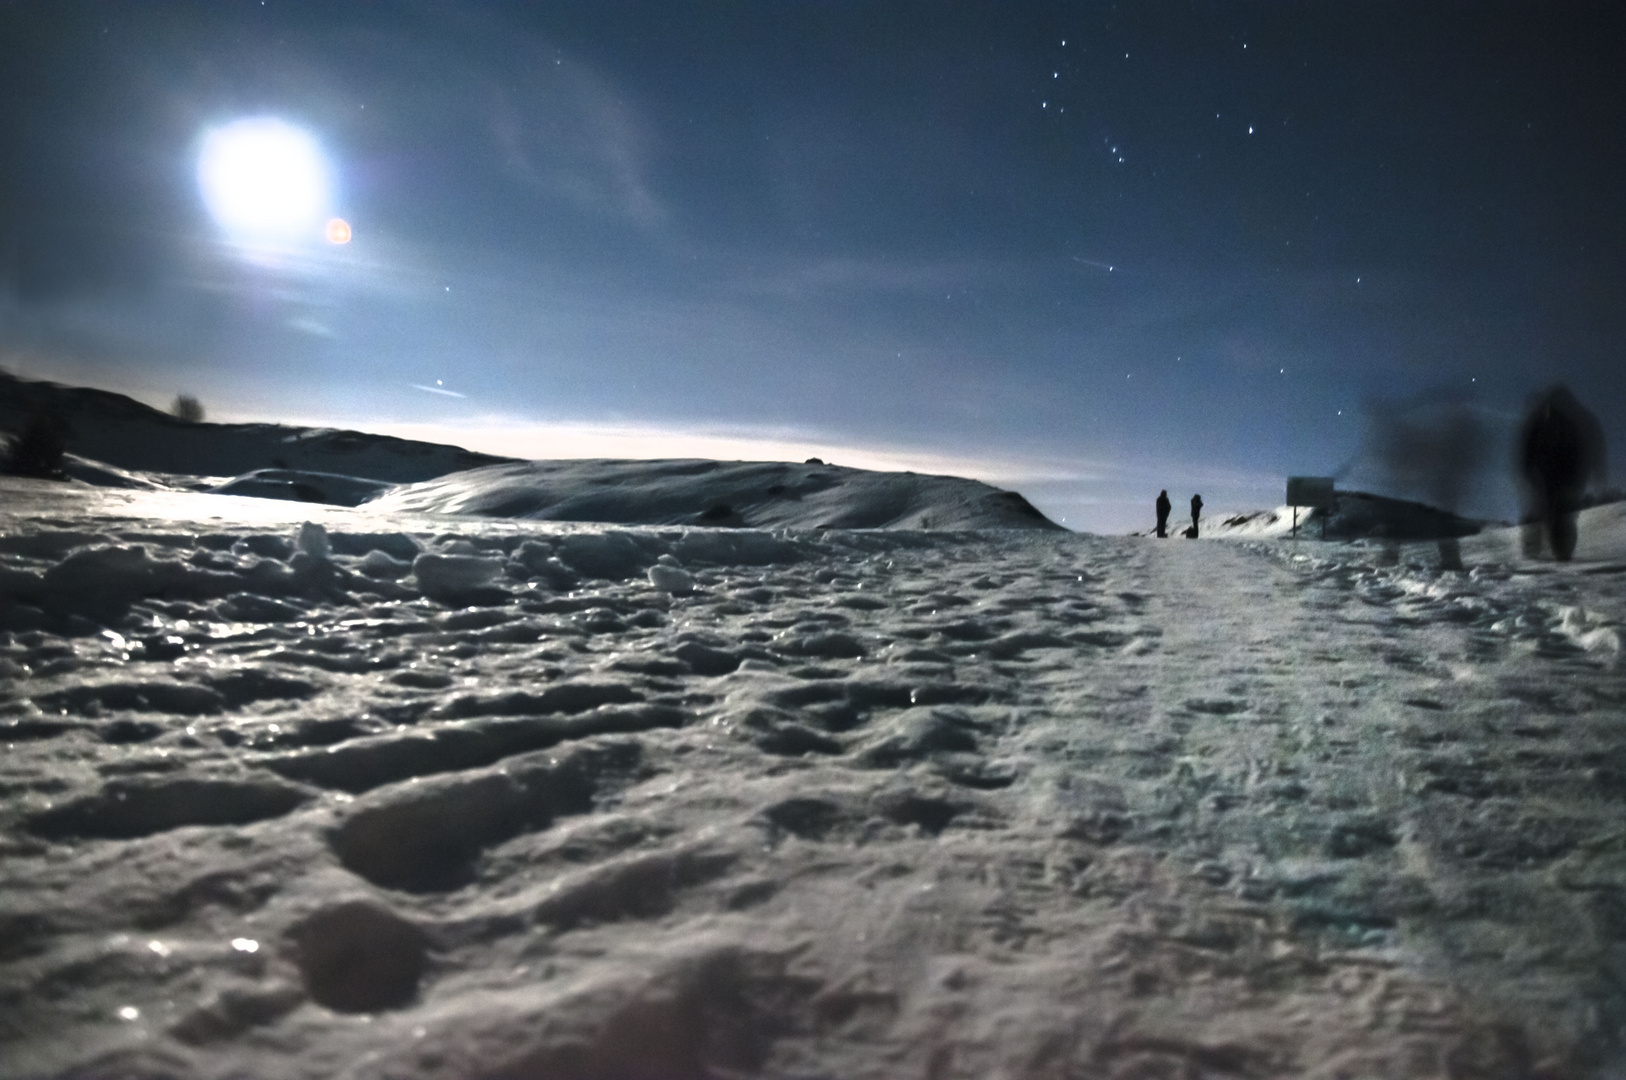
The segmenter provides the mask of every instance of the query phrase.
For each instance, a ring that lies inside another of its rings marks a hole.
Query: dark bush
[[[43,410],[36,410],[28,418],[21,433],[8,439],[3,463],[5,472],[16,475],[40,478],[59,479],[63,477],[62,467],[66,444],[64,425],[58,418]]]
[[[198,423],[203,421],[205,417],[205,410],[201,403],[195,396],[180,393],[174,400],[170,408],[170,412],[179,419],[192,423]]]

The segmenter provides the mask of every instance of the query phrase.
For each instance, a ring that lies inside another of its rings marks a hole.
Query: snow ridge
[[[489,466],[391,490],[368,504],[373,512],[445,513],[539,520],[792,529],[1060,529],[1018,494],[957,477],[875,472],[815,463],[760,462],[579,460],[534,462]]]

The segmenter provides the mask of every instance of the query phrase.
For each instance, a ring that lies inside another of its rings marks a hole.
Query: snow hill
[[[351,431],[303,428],[274,424],[228,424],[187,422],[118,393],[20,378],[0,369],[0,432],[17,433],[34,410],[44,411],[66,422],[68,451],[81,461],[69,463],[69,474],[88,483],[133,487],[197,487],[200,475],[216,484],[240,474],[268,469],[316,472],[391,483],[420,481],[455,471],[513,460],[447,446]]]
[[[1514,529],[1462,539],[1463,572],[1442,571],[1436,544],[1151,541],[1037,529],[978,532],[602,525],[343,507],[205,493],[103,488],[0,476],[0,1076],[24,1078],[455,1080],[1042,1078],[1615,1077],[1626,1052],[1621,966],[1626,794],[1626,561],[1626,516],[1618,505],[1585,512],[1576,563],[1525,557]]]
[[[116,393],[18,379],[0,371],[0,432],[19,430],[32,410],[42,409],[66,420],[69,429],[67,475],[86,484],[133,489],[195,491],[351,507],[370,502],[379,513],[409,512],[627,524],[698,524],[707,526],[781,528],[1060,529],[1019,494],[958,477],[876,472],[818,464],[687,460],[518,462],[446,446],[354,432],[267,424],[188,423]]]
[[[1060,529],[1018,494],[957,477],[875,472],[814,463],[754,462],[580,460],[496,465],[392,489],[369,504],[374,512],[428,512],[561,521],[807,529]]]

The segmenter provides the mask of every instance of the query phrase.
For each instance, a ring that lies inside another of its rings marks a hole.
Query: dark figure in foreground
[[[1604,480],[1606,465],[1606,445],[1600,422],[1560,383],[1539,394],[1532,402],[1520,435],[1518,464],[1533,514],[1544,529],[1553,557],[1565,562],[1572,557],[1577,541],[1576,518],[1590,479]]]
[[[1156,513],[1157,517],[1156,536],[1160,538],[1166,538],[1167,521],[1172,509],[1172,504],[1165,490],[1161,491],[1156,501]]]
[[[1200,494],[1194,494],[1191,500],[1191,525],[1183,534],[1188,538],[1199,538],[1199,523],[1200,513],[1203,503]]]

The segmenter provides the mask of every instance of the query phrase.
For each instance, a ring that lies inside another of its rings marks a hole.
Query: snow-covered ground
[[[730,1078],[1620,1077],[1626,1012],[1626,522],[1617,506],[1587,512],[1576,563],[1526,561],[1514,529],[1462,540],[1466,573],[1441,572],[1434,546],[1105,538],[1048,531],[812,530],[561,524],[0,478],[0,1075],[9,1077]]]

